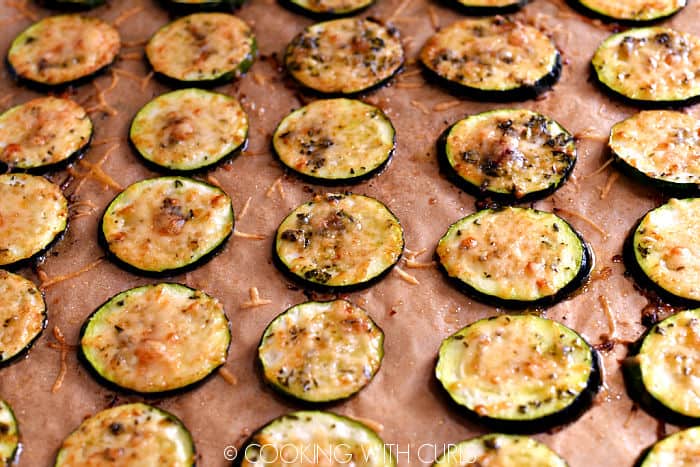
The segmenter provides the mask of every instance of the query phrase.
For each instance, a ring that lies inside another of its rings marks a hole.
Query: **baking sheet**
[[[610,34],[610,28],[577,14],[562,1],[536,0],[515,16],[551,33],[565,60],[561,81],[541,99],[515,104],[499,104],[456,99],[438,86],[425,82],[414,59],[433,30],[462,17],[442,4],[426,0],[381,0],[362,15],[393,21],[401,33],[409,60],[402,76],[364,99],[383,108],[397,129],[397,150],[392,163],[381,176],[347,189],[383,200],[401,219],[410,251],[428,250],[415,260],[429,263],[437,241],[451,223],[475,210],[474,199],[453,186],[439,173],[434,145],[443,128],[467,114],[499,107],[516,106],[541,111],[581,137],[578,144],[579,158],[573,177],[559,192],[534,206],[544,209],[557,208],[592,244],[597,260],[593,280],[580,294],[542,313],[576,329],[595,345],[611,332],[603,307],[608,302],[620,340],[634,340],[644,331],[639,319],[647,301],[624,275],[624,266],[617,261],[627,231],[644,212],[663,201],[660,194],[620,176],[610,167],[598,172],[607,159],[603,143],[611,125],[636,111],[601,93],[589,80],[589,61],[598,43]],[[282,73],[277,60],[289,40],[312,20],[289,12],[272,0],[250,0],[236,13],[254,28],[261,54],[248,75],[217,90],[239,97],[250,116],[250,148],[230,163],[210,173],[231,196],[238,217],[249,198],[249,208],[236,225],[238,231],[266,236],[262,241],[234,236],[220,255],[193,272],[169,278],[201,289],[221,299],[232,323],[233,341],[225,368],[236,377],[235,385],[216,375],[198,388],[183,395],[147,401],[178,415],[192,432],[202,467],[228,465],[224,453],[226,446],[239,447],[249,433],[272,418],[301,407],[264,387],[255,365],[256,345],[267,323],[283,310],[308,298],[303,291],[293,286],[273,267],[270,252],[275,227],[288,212],[316,192],[331,191],[285,175],[268,150],[270,136],[280,118],[309,100]],[[60,370],[61,353],[51,329],[60,328],[68,345],[75,346],[82,321],[107,298],[125,289],[157,281],[126,273],[108,261],[93,263],[105,254],[97,242],[97,223],[102,211],[118,190],[102,183],[99,169],[121,187],[155,174],[139,163],[125,140],[130,119],[142,105],[169,88],[152,80],[138,81],[150,71],[141,58],[144,40],[170,19],[166,10],[153,0],[124,0],[87,12],[110,21],[118,20],[124,46],[115,67],[116,81],[109,72],[94,81],[117,114],[101,106],[93,84],[82,85],[70,95],[90,109],[96,130],[94,144],[83,160],[93,164],[103,160],[90,178],[73,180],[65,189],[72,197],[75,216],[66,235],[41,266],[45,281],[93,265],[91,270],[45,288],[50,324],[27,358],[0,371],[0,396],[12,405],[19,420],[23,445],[20,466],[50,466],[61,441],[86,417],[114,403],[141,400],[102,388],[77,361],[75,347],[67,348],[67,373],[59,390],[51,391]],[[372,288],[346,296],[367,309],[386,333],[384,362],[373,382],[355,397],[331,408],[339,413],[369,419],[381,425],[380,434],[397,455],[399,465],[425,465],[444,446],[487,431],[454,412],[431,375],[440,341],[466,324],[501,311],[472,301],[448,285],[436,268],[411,269],[402,260],[401,269],[416,277],[418,285],[409,284],[395,271]],[[618,345],[603,355],[606,387],[591,410],[575,423],[554,432],[535,436],[566,458],[572,466],[626,466],[666,428],[642,411],[635,410],[623,387],[619,362],[627,350]],[[18,0],[4,0],[0,7],[0,49],[5,53],[13,37],[31,23],[26,12],[39,18],[53,13]],[[5,67],[1,69],[1,109],[26,101],[38,94],[14,85]],[[700,33],[699,1],[665,23],[684,31]],[[269,305],[247,308],[250,287],[257,287]],[[27,269],[20,272],[38,282],[37,272]],[[76,174],[91,169],[85,164],[74,167]],[[67,172],[59,172],[52,179],[63,182]]]

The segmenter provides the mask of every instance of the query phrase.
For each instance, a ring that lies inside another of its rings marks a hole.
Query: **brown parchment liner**
[[[438,239],[451,223],[475,210],[474,199],[453,186],[439,173],[434,146],[439,133],[463,115],[495,108],[514,106],[535,110],[552,117],[578,136],[579,158],[573,176],[556,194],[534,205],[545,210],[555,208],[591,242],[597,258],[593,281],[579,294],[543,313],[578,330],[594,345],[612,333],[604,308],[608,305],[620,340],[634,340],[642,333],[641,314],[648,301],[623,274],[625,267],[613,258],[619,255],[627,232],[641,215],[664,200],[659,193],[619,175],[613,167],[597,171],[608,159],[603,146],[611,125],[636,111],[602,93],[589,81],[589,61],[597,45],[610,34],[612,28],[579,15],[561,0],[536,0],[515,16],[551,33],[564,58],[562,79],[542,98],[514,105],[459,100],[423,78],[415,59],[421,46],[436,27],[448,25],[461,16],[440,3],[423,0],[381,0],[362,15],[391,20],[401,33],[409,60],[402,74],[388,86],[370,94],[364,99],[384,109],[397,129],[397,150],[392,163],[382,175],[348,189],[383,200],[401,220],[410,251],[427,250],[414,261],[429,264]],[[97,242],[97,224],[102,211],[120,187],[153,175],[134,155],[125,138],[131,118],[144,103],[170,89],[154,80],[138,81],[150,71],[142,59],[144,41],[170,18],[166,8],[150,0],[117,0],[87,13],[117,23],[125,44],[113,71],[93,81],[103,92],[103,103],[92,83],[81,85],[69,94],[90,109],[96,132],[91,150],[72,170],[74,175],[92,170],[92,176],[67,183],[65,193],[73,195],[73,216],[68,231],[41,266],[49,312],[49,327],[25,359],[0,371],[0,396],[12,405],[20,424],[23,448],[20,466],[50,466],[63,439],[86,417],[112,404],[141,399],[104,389],[78,362],[75,347],[82,322],[102,301],[130,287],[157,281],[126,273],[108,261],[93,263],[105,254]],[[256,346],[265,326],[281,311],[308,298],[279,273],[271,262],[271,243],[276,226],[289,211],[312,196],[310,191],[330,191],[287,176],[269,151],[270,136],[279,119],[308,100],[269,57],[281,53],[290,39],[312,20],[290,12],[271,0],[250,0],[236,13],[253,27],[262,55],[246,76],[217,90],[239,97],[250,116],[250,143],[246,153],[210,173],[233,199],[238,231],[263,236],[264,240],[234,236],[220,255],[193,272],[168,278],[205,291],[221,300],[232,323],[232,343],[225,369],[234,377],[227,380],[217,374],[196,390],[149,402],[177,414],[192,432],[202,466],[225,466],[224,447],[239,446],[250,432],[272,418],[301,407],[264,387],[255,364]],[[418,281],[411,285],[396,270],[372,288],[346,296],[366,309],[386,333],[384,363],[372,383],[355,397],[331,409],[378,423],[383,440],[399,446],[398,465],[422,465],[417,450],[423,444],[450,444],[487,431],[455,412],[434,380],[433,369],[440,340],[470,322],[502,311],[469,300],[449,285],[435,267],[419,268],[402,260],[399,266]],[[634,407],[623,388],[619,360],[625,356],[625,345],[617,345],[603,355],[606,387],[594,407],[578,421],[556,432],[535,436],[566,458],[572,466],[627,466],[659,436],[658,421]],[[4,0],[0,5],[0,50],[5,54],[13,37],[32,22],[53,12],[16,0]],[[15,85],[4,66],[0,72],[0,105],[3,110],[39,94]],[[666,24],[691,33],[700,34],[700,1],[691,4]],[[67,354],[65,379],[55,393],[51,391],[60,370],[61,350],[52,331],[56,325],[65,336]],[[257,287],[266,305],[248,307],[250,287]],[[91,270],[58,283],[51,280],[90,265]],[[25,269],[19,272],[40,283],[37,271]],[[66,170],[51,177],[59,183],[66,179]],[[243,217],[239,216],[249,198],[250,204]],[[421,458],[431,460],[425,447]],[[110,152],[100,167],[94,165]]]

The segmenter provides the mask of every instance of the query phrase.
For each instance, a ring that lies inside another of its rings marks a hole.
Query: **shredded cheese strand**
[[[418,109],[423,113],[427,115],[430,114],[430,110],[422,103],[419,101],[415,100],[411,100],[410,103],[412,106]]]
[[[123,12],[112,22],[113,26],[117,28],[120,26],[128,19],[132,16],[141,12],[144,10],[144,6],[137,6]]]
[[[43,270],[43,278],[40,273],[40,278],[41,282],[40,287],[43,291],[44,290],[57,284],[74,278],[88,272],[93,269],[104,261],[104,257],[101,257],[96,260],[90,263],[84,267],[76,271],[63,275],[52,278],[49,278]]]
[[[61,388],[67,372],[67,357],[68,347],[65,340],[65,336],[56,324],[53,328],[53,335],[58,343],[58,350],[60,350],[60,368],[54,383],[51,389],[51,393],[57,393]]]
[[[395,265],[394,269],[402,280],[412,285],[419,285],[420,283],[417,278],[401,269],[400,267],[396,266]]]
[[[448,101],[436,104],[433,108],[434,111],[444,111],[459,106],[462,102],[458,100],[450,100],[452,101]]]
[[[259,291],[256,286],[249,289],[249,294],[250,300],[241,304],[241,308],[246,309],[261,306],[267,305],[273,302],[272,300],[266,299],[261,299]]]
[[[616,322],[612,313],[610,305],[608,300],[605,296],[601,295],[598,298],[602,309],[607,320],[610,334],[610,340],[615,340],[617,333]]]
[[[261,234],[252,234],[240,231],[241,230],[235,229],[233,233],[233,236],[241,238],[249,239],[254,240],[262,240],[266,239],[266,236]]]
[[[613,172],[608,178],[608,179],[605,185],[601,190],[600,195],[600,200],[604,200],[607,196],[611,190],[615,182],[616,182],[620,175],[618,172]]]
[[[221,367],[220,369],[219,367],[218,373],[227,383],[233,386],[237,386],[238,380],[235,375],[225,368]]]
[[[587,217],[583,215],[576,212],[561,208],[554,208],[555,213],[559,212],[565,215],[577,218],[585,222],[593,228],[604,237],[607,238],[608,234],[604,229],[597,225],[594,221]]]

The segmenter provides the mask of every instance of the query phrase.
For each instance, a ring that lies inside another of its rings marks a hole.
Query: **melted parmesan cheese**
[[[286,467],[352,465],[367,467],[396,467],[396,461],[390,451],[376,433],[363,424],[346,417],[327,412],[313,411],[291,413],[274,420],[254,434],[249,445],[239,454],[242,458],[241,467],[257,466]]]
[[[284,219],[277,230],[276,241],[276,254],[290,272],[310,282],[332,287],[362,284],[379,276],[393,266],[400,258],[404,245],[402,228],[395,216],[380,202],[372,198],[359,195],[326,194],[298,207]]]
[[[294,4],[304,9],[314,13],[337,14],[346,14],[360,10],[367,7],[372,4],[375,0],[289,0]]]
[[[0,465],[12,465],[19,442],[19,434],[16,420],[8,404],[0,399]]]
[[[92,122],[82,107],[69,99],[50,97],[41,97],[11,108],[0,116],[0,161],[12,168],[28,169],[46,166],[64,161],[83,150],[90,141],[93,130]]]
[[[308,27],[300,34],[294,38],[287,48],[285,59],[286,67],[294,78],[307,87],[323,93],[339,93],[348,94],[360,92],[377,85],[392,77],[402,65],[404,60],[404,52],[400,41],[393,32],[373,21],[356,18],[349,18],[318,23]]]
[[[700,121],[689,115],[677,111],[653,110],[641,112],[617,124],[612,128],[609,143],[611,150],[628,165],[654,179],[676,183],[689,183],[700,184]]]
[[[122,387],[139,392],[162,392],[181,388],[201,380],[225,362],[230,341],[229,324],[220,303],[205,293],[175,284],[160,284],[128,290],[111,299],[90,317],[81,341],[81,346],[85,357],[102,377]]]
[[[536,85],[539,81],[551,74],[556,65],[559,54],[553,42],[545,35],[533,27],[496,17],[483,19],[470,19],[462,20],[442,29],[428,40],[420,53],[420,57],[425,66],[443,78],[471,88],[487,91],[503,91]]]
[[[316,101],[295,111],[284,119],[278,127],[273,137],[273,144],[278,157],[288,167],[297,172],[308,176],[326,179],[342,179],[359,177],[371,172],[382,166],[391,155],[394,149],[395,131],[390,121],[382,111],[375,107],[356,100],[344,99],[329,99]]]
[[[176,269],[192,264],[221,245],[233,230],[234,216],[230,198],[221,190],[208,184],[184,177],[164,177],[138,182],[128,187],[107,207],[102,224],[102,231],[110,251],[122,261],[141,270],[160,271]]]
[[[685,299],[700,300],[700,244],[696,241],[700,235],[700,197],[681,200],[672,199],[666,204],[646,214],[635,231],[633,240],[635,258],[643,273],[654,283],[671,294]]]
[[[146,47],[146,55],[155,72],[180,81],[202,81],[218,79],[233,79],[246,71],[252,63],[255,52],[255,40],[252,31],[244,21],[230,14],[220,13],[196,13],[171,22],[154,34]]]
[[[142,403],[132,403],[104,410],[83,421],[79,427],[64,440],[56,459],[56,467],[94,467],[108,465],[114,467],[150,467],[164,465],[171,467],[191,467],[195,462],[195,453],[190,434],[178,419],[166,412]]]
[[[487,210],[478,212],[453,224],[439,243],[436,251],[441,263],[450,277],[456,278],[480,292],[504,300],[532,301],[555,294],[576,278],[584,261],[584,248],[580,239],[564,220],[550,213],[519,208],[508,207],[498,211]]]
[[[58,85],[86,77],[100,70],[113,62],[120,48],[120,39],[118,31],[113,27],[100,19],[76,15],[50,16],[34,24],[24,31],[13,41],[8,54],[8,61],[14,70],[20,77],[46,85]]]
[[[599,80],[610,89],[630,99],[648,101],[681,101],[700,95],[700,39],[690,34],[663,27],[633,29],[612,36],[600,45],[595,53],[592,62]]]
[[[673,14],[687,5],[687,0],[620,0],[613,2],[606,0],[579,0],[581,4],[593,11],[605,16],[615,19],[637,21],[648,21],[666,17]]]
[[[0,265],[8,265],[31,257],[46,248],[66,228],[68,216],[68,204],[59,187],[41,177],[24,174],[0,174]]]
[[[130,139],[143,157],[158,165],[177,170],[193,170],[214,164],[243,145],[246,140],[248,131],[248,117],[238,101],[234,98],[226,95],[197,89],[185,89],[161,95],[144,106],[133,120],[130,132]]]
[[[498,110],[472,116],[462,120],[453,126],[447,137],[445,150],[448,161],[459,177],[480,190],[512,194],[517,198],[558,186],[570,171],[576,159],[576,150],[572,136],[557,123],[537,113],[526,110]]]
[[[449,445],[446,451],[432,466],[437,467],[462,467],[466,466],[497,467],[567,467],[567,463],[545,445],[531,438],[523,436],[499,434],[493,434],[471,439],[454,445]]]
[[[455,401],[481,416],[510,420],[529,420],[556,413],[571,405],[580,394],[587,389],[593,366],[593,356],[591,348],[581,337],[568,328],[556,322],[531,315],[501,316],[479,321],[462,329],[442,343],[436,368],[436,376]]]
[[[325,402],[350,396],[368,384],[380,366],[383,354],[383,334],[364,310],[344,300],[336,300],[331,302],[309,302],[292,307],[273,321],[265,331],[258,352],[266,380],[284,391],[303,400]]]
[[[649,452],[641,462],[639,467],[695,467],[700,465],[700,427],[695,427],[680,431],[654,444]]]
[[[46,307],[41,293],[33,283],[21,276],[0,270],[0,364],[5,361],[15,356],[30,345],[44,329],[46,318]]]

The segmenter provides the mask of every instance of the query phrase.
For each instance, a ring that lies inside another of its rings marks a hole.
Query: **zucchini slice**
[[[605,0],[576,0],[579,6],[597,16],[612,20],[635,23],[644,23],[663,20],[675,14],[686,6],[688,0],[656,0],[652,2],[645,0],[620,0],[613,2]]]
[[[563,184],[573,169],[576,159],[576,149],[573,136],[558,123],[538,113],[523,109],[501,109],[473,115],[459,121],[447,129],[441,138],[439,152],[444,159],[443,164],[451,178],[461,187],[476,196],[487,196],[507,202],[531,200],[543,197],[553,192]]]
[[[184,177],[160,177],[137,182],[129,186],[110,203],[103,216],[100,231],[107,249],[123,265],[144,273],[170,274],[182,271],[209,260],[223,246],[233,230],[234,216],[231,200],[223,190],[207,183]]]
[[[11,72],[19,78],[41,86],[59,86],[78,82],[90,77],[108,67],[115,59],[120,49],[121,43],[119,33],[115,28],[101,19],[76,15],[59,15],[45,18],[35,23],[21,33],[13,41],[6,56]]]
[[[700,303],[700,247],[697,242],[700,231],[700,198],[689,198],[685,199],[671,199],[665,204],[648,212],[641,220],[632,233],[626,249],[627,266],[636,274],[642,285],[651,287],[664,298],[675,303],[696,305]]]
[[[697,396],[700,391],[700,383],[698,383],[696,358],[700,329],[700,309],[682,311],[654,325],[642,338],[636,347],[631,353],[632,357],[625,361],[624,372],[631,397],[637,400],[652,413],[672,423],[687,424],[697,424],[700,419],[700,401]]]
[[[697,156],[700,143],[700,121],[682,112],[665,110],[650,110],[641,112],[613,126],[609,137],[609,146],[619,166],[626,172],[642,181],[652,184],[662,189],[677,193],[697,191],[700,184],[700,161]]]
[[[93,371],[106,381],[123,389],[140,393],[163,393],[181,389],[200,382],[225,363],[231,338],[229,322],[219,301],[201,291],[173,283],[163,283],[134,288],[117,294],[102,305],[88,317],[82,329],[80,347],[82,355]]]
[[[592,268],[593,260],[590,248],[577,232],[564,220],[552,213],[523,208],[508,207],[496,210],[488,209],[474,213],[452,224],[439,242],[436,251],[440,265],[449,278],[468,294],[481,301],[508,308],[522,308],[553,305],[573,292],[586,281]]]
[[[571,421],[579,416],[589,407],[600,384],[600,378],[597,355],[590,345],[577,333],[558,322],[532,315],[501,315],[480,320],[465,327],[443,341],[434,374],[452,399],[483,423],[506,431],[525,432],[537,432]]]
[[[382,278],[399,260],[404,248],[403,230],[398,219],[386,206],[374,198],[353,194],[328,194],[316,196],[313,201],[302,204],[294,210],[282,221],[277,230],[274,248],[274,257],[278,267],[311,288],[327,291],[336,291],[363,288]]]
[[[0,270],[0,367],[8,364],[28,350],[40,336],[47,323],[47,314],[45,301],[41,293],[34,283],[16,274]]]
[[[105,0],[39,0],[38,3],[44,7],[68,10],[85,10],[94,8],[105,4]]]
[[[256,40],[250,27],[242,20],[231,14],[210,12],[212,13],[197,13],[177,19],[163,27],[154,34],[146,46],[146,56],[153,69],[158,75],[178,84],[187,85],[204,85],[211,86],[223,84],[243,75],[251,66],[257,51]]]
[[[172,171],[193,171],[210,167],[242,150],[247,142],[248,128],[248,116],[237,99],[227,95],[199,89],[190,88],[163,94],[150,101],[138,112],[132,122],[130,130],[130,140],[140,155],[148,162]]]
[[[695,427],[677,432],[655,443],[643,456],[638,463],[639,467],[696,467],[700,462],[700,427]]]
[[[388,29],[374,20],[357,18],[348,18],[323,22],[311,25],[294,38],[287,47],[285,55],[285,65],[292,77],[305,87],[323,94],[350,95],[360,93],[382,85],[391,79],[404,64],[404,51],[395,29]]]
[[[598,80],[602,85],[614,93],[636,103],[674,104],[681,105],[689,103],[700,95],[700,76],[695,74],[700,68],[700,38],[690,34],[663,27],[651,27],[631,29],[611,36],[600,45],[593,56],[592,63],[593,69]]]
[[[549,37],[533,27],[501,17],[478,19],[465,19],[443,28],[426,42],[420,53],[420,59],[425,67],[441,81],[475,97],[497,100],[530,99],[549,89],[559,78],[561,70],[561,57],[555,45]]]
[[[280,161],[288,168],[301,177],[317,183],[350,183],[371,177],[385,168],[394,152],[395,146],[395,130],[390,120],[380,109],[357,100],[340,98],[316,101],[293,112],[283,119],[273,135],[273,148]]]
[[[396,461],[390,449],[374,431],[362,423],[347,417],[333,413],[320,411],[299,411],[284,415],[273,420],[254,433],[239,453],[238,462],[241,467],[258,466],[315,465],[361,465],[365,467],[396,467]]]
[[[165,3],[171,8],[180,13],[192,13],[200,11],[228,11],[240,7],[246,0],[165,0]]]
[[[67,228],[68,216],[68,202],[58,186],[41,177],[25,174],[2,174],[0,178],[0,245],[0,266],[8,266],[37,257],[44,253]]]
[[[196,458],[194,444],[190,433],[180,420],[173,414],[143,403],[133,403],[118,406],[101,411],[85,420],[64,440],[56,458],[55,467],[65,467],[93,465],[136,465],[151,466],[167,464],[172,467],[194,467]]]
[[[84,108],[70,99],[51,97],[40,97],[11,108],[0,115],[0,162],[10,169],[27,170],[46,169],[69,161],[83,154],[91,141],[93,130],[93,125]]]
[[[433,463],[433,467],[459,467],[471,465],[517,467],[567,467],[567,462],[544,444],[525,436],[501,434],[489,434],[461,442],[455,445],[450,445],[444,454]]]
[[[282,0],[282,2],[292,10],[308,16],[321,18],[349,16],[366,9],[373,4],[376,0]]]
[[[517,11],[524,7],[531,0],[452,0],[451,2],[466,14],[471,15],[483,16],[492,15],[512,13]]]
[[[16,461],[19,454],[19,433],[18,424],[13,412],[9,404],[0,399],[0,466],[5,467],[9,467]]]
[[[329,402],[347,398],[359,391],[369,383],[380,367],[383,356],[384,334],[364,310],[344,300],[336,300],[328,302],[307,302],[291,307],[274,319],[265,330],[258,348],[258,355],[265,380],[275,388],[283,393],[307,402]]]

